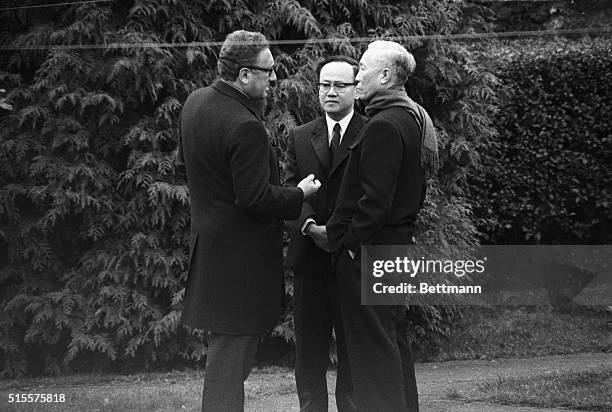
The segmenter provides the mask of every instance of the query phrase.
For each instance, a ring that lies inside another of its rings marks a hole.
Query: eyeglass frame
[[[338,92],[344,92],[348,87],[353,86],[355,86],[359,83],[355,81],[353,82],[337,82],[325,83],[321,82],[317,83],[317,86],[320,91],[326,93],[330,91],[332,87]]]
[[[268,74],[268,78],[271,77],[272,73],[276,71],[276,66],[273,66],[269,68],[266,68],[258,66],[250,65],[242,66],[242,68],[245,68],[251,70],[257,70],[265,72],[269,73]]]

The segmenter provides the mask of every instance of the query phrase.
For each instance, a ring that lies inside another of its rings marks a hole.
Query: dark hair
[[[269,48],[269,44],[264,35],[258,32],[251,32],[243,30],[239,30],[228,34],[221,48],[217,65],[219,74],[222,79],[230,81],[236,80],[240,69],[246,66],[255,64],[258,57],[262,50]]]
[[[358,61],[348,56],[342,55],[333,55],[335,56],[330,56],[326,58],[317,65],[316,73],[318,78],[323,67],[328,64],[334,62],[344,62],[350,64],[353,68],[353,72],[355,77],[357,74],[359,69],[359,65]]]

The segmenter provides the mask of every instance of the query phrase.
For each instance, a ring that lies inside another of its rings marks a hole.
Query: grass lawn
[[[52,411],[102,411],[106,412],[117,411],[164,411],[195,410],[199,407],[204,373],[191,371],[186,373],[174,372],[166,374],[143,374],[126,376],[116,375],[101,376],[89,375],[73,375],[60,378],[26,379],[4,382],[0,387],[0,409],[10,411],[33,411],[37,410]],[[65,394],[66,399],[65,403],[8,403],[8,393],[40,393]]]
[[[0,411],[18,411],[87,412],[164,411],[200,411],[204,375],[202,371],[189,370],[184,372],[155,373],[131,375],[73,375],[54,378],[40,378],[0,381]],[[293,371],[286,368],[270,367],[256,370],[245,384],[246,401],[295,392],[295,384]],[[15,393],[65,394],[66,401],[62,403],[8,403],[9,395]]]
[[[560,313],[549,308],[498,307],[493,309],[481,308],[466,308],[462,325],[454,329],[442,352],[431,358],[439,360],[456,359],[489,359],[509,357],[529,357],[556,354],[569,354],[593,352],[612,352],[612,334],[608,324],[610,316],[603,311],[587,310]],[[143,373],[131,375],[74,375],[51,378],[0,380],[0,411],[7,411],[154,411],[199,411],[204,373],[198,369],[183,372],[159,373]],[[612,401],[609,389],[612,385],[612,372],[596,374],[547,375],[541,378],[512,380],[503,379],[462,392],[450,393],[455,399],[463,401],[485,401],[497,403],[533,405],[539,407],[564,406],[576,409],[612,410]],[[281,400],[283,394],[291,394],[291,402],[297,404],[293,371],[287,368],[267,367],[251,375],[244,388],[247,400],[257,411],[263,399],[267,405]],[[63,403],[8,403],[9,394],[64,394],[67,400]],[[283,404],[273,410],[287,410]]]
[[[472,402],[481,401],[509,405],[517,405],[544,408],[557,408],[561,407],[581,410],[612,411],[612,371],[604,371],[602,372],[589,372],[547,375],[524,379],[510,379],[500,378],[496,381],[479,385],[469,392],[460,392],[454,391],[450,392],[450,397],[457,400]]]
[[[594,352],[612,352],[612,330],[608,324],[612,317],[603,308],[577,309],[563,313],[546,306],[530,307],[508,306],[491,308],[479,307],[468,307],[464,309],[464,320],[451,330],[450,336],[438,353],[424,357],[430,360],[447,360],[492,359],[514,357],[529,357],[559,354],[570,354]]]

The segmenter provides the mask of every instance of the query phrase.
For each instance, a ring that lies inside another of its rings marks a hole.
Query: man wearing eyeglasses
[[[275,81],[274,60],[265,37],[260,33],[237,31],[228,35],[220,51],[218,66],[220,77],[209,87],[196,90],[186,100],[181,115],[179,156],[184,160],[191,201],[191,237],[189,267],[182,320],[188,326],[209,332],[202,411],[242,411],[244,403],[244,381],[248,376],[254,360],[258,342],[263,333],[275,326],[280,317],[282,278],[282,219],[294,219],[300,214],[303,200],[314,194],[321,184],[312,175],[306,176],[294,187],[280,188],[278,164],[269,142],[262,121],[264,99],[271,84]]]
[[[300,217],[294,222],[292,236],[287,255],[287,264],[294,270],[294,318],[296,342],[296,358],[295,371],[300,408],[302,412],[328,411],[328,403],[326,374],[329,360],[329,350],[333,330],[335,331],[338,365],[337,369],[336,400],[338,411],[356,411],[352,399],[352,388],[337,297],[337,279],[332,269],[325,225],[333,210],[348,155],[348,151],[365,119],[354,110],[355,77],[358,67],[354,59],[344,56],[334,56],[326,59],[318,66],[318,98],[325,115],[289,131],[286,170],[287,185],[296,185],[300,179],[312,173],[321,178],[322,188],[310,199],[304,203]]]

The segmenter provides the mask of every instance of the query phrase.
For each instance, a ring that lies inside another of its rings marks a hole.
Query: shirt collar
[[[340,138],[342,139],[347,128],[354,114],[354,110],[351,110],[349,114],[348,114],[343,118],[339,121],[334,121],[327,113],[325,116],[327,126],[328,136],[328,142],[331,142],[332,137],[333,129],[336,123],[339,123],[341,129],[340,134]]]

